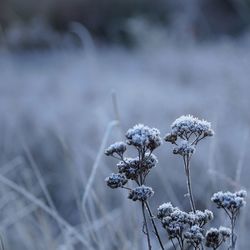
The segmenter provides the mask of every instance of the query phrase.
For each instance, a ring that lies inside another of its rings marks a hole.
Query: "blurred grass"
[[[219,190],[233,190],[242,187],[249,189],[248,177],[249,173],[248,135],[250,121],[249,106],[249,37],[242,37],[238,40],[223,40],[219,42],[198,44],[192,41],[182,44],[174,38],[162,36],[156,41],[143,33],[141,47],[133,51],[118,47],[97,47],[94,43],[85,49],[55,50],[31,53],[15,53],[4,50],[0,52],[1,79],[0,84],[0,125],[1,129],[0,144],[1,179],[0,200],[1,212],[0,227],[7,249],[41,250],[48,249],[85,249],[74,235],[74,230],[80,233],[89,249],[118,249],[121,245],[125,249],[144,249],[140,215],[137,211],[137,204],[127,201],[125,193],[111,191],[105,187],[104,177],[115,170],[115,162],[98,153],[106,128],[111,121],[119,116],[124,130],[140,122],[159,128],[163,135],[167,132],[172,121],[180,115],[190,113],[212,122],[216,135],[200,146],[193,158],[192,173],[195,198],[200,209],[208,208],[215,211],[217,222],[212,225],[226,224],[224,218],[209,201],[211,194]],[[184,209],[189,207],[188,200],[184,196],[186,189],[181,160],[171,153],[171,145],[164,144],[155,152],[159,159],[159,164],[149,177],[149,184],[155,189],[155,196],[151,199],[154,212],[160,203],[170,201]],[[105,143],[108,144],[121,139],[120,129],[113,129]],[[245,212],[239,224],[242,231],[248,232],[250,225],[249,216]],[[66,226],[62,231],[54,217],[61,218],[74,228],[73,232]],[[248,249],[248,239],[244,232],[239,240],[242,249]],[[116,90],[117,97],[115,102],[117,111],[113,111],[111,92],[112,88]],[[81,199],[88,190],[84,207]],[[56,208],[48,201],[47,190]],[[39,174],[34,167],[34,161],[40,172]],[[13,191],[13,183],[18,186]],[[158,46],[152,46],[154,40]],[[48,210],[53,213],[52,219]],[[23,189],[33,196],[27,195]]]
[[[56,39],[49,39],[48,36],[53,37],[58,37],[61,33],[70,32],[70,23],[77,22],[83,25],[90,33],[97,40],[108,43],[113,42],[128,45],[133,45],[134,41],[131,32],[127,27],[129,21],[135,19],[141,19],[156,26],[160,26],[175,33],[180,34],[184,33],[198,40],[203,40],[212,39],[227,35],[233,37],[237,37],[248,30],[250,25],[250,0],[193,0],[185,2],[178,0],[158,0],[154,1],[146,0],[130,0],[126,1],[120,0],[46,0],[38,3],[33,0],[2,0],[0,3],[0,21],[2,32],[2,38],[10,30],[18,25],[28,40],[35,39],[29,35],[31,29],[38,29],[35,35],[37,40],[46,41],[50,43],[56,42]],[[46,30],[39,30],[39,24],[36,20],[40,20]],[[38,41],[35,47],[39,47]],[[35,22],[35,26],[30,24]],[[26,30],[22,26],[28,27]]]

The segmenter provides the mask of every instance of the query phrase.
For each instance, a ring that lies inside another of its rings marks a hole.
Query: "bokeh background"
[[[103,151],[110,143],[124,139],[124,132],[138,122],[160,129],[162,136],[169,131],[171,123],[182,114],[191,114],[211,121],[216,134],[202,142],[193,158],[192,167],[193,190],[199,209],[209,208],[216,214],[212,226],[227,225],[225,217],[210,201],[211,194],[220,190],[234,191],[242,188],[249,189],[249,152],[250,98],[249,94],[250,52],[250,0],[126,0],[45,0],[40,2],[32,0],[0,0],[0,7],[0,164],[0,232],[6,250],[79,250],[145,249],[145,240],[141,231],[142,223],[139,204],[128,200],[126,192],[107,189],[104,179],[111,172],[115,171],[115,161],[104,156]],[[181,158],[173,155],[171,145],[165,143],[155,152],[160,162],[148,178],[148,184],[154,188],[155,194],[151,201],[154,212],[162,202],[170,201],[176,206],[189,211],[184,174]],[[249,250],[250,219],[247,206],[242,213],[238,225],[238,249]],[[161,229],[167,249],[171,249],[166,235]],[[154,242],[155,250],[159,246]]]

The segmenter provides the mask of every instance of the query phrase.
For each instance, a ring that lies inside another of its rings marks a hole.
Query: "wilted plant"
[[[209,136],[213,136],[214,132],[211,128],[211,124],[204,120],[200,120],[190,115],[185,115],[175,120],[171,127],[171,131],[165,136],[164,140],[175,145],[173,153],[181,156],[183,160],[187,186],[187,195],[190,201],[191,211],[187,212],[173,206],[170,202],[164,203],[158,207],[157,218],[161,221],[163,228],[167,231],[168,237],[174,248],[183,250],[192,248],[196,250],[207,248],[218,249],[227,239],[231,239],[229,249],[235,250],[237,237],[235,231],[236,220],[239,214],[241,207],[245,205],[246,191],[242,190],[234,193],[226,192],[220,192],[216,193],[212,196],[211,200],[216,203],[218,208],[222,208],[230,218],[231,228],[222,227],[216,228],[210,228],[207,232],[205,227],[214,217],[212,212],[208,210],[202,211],[196,209],[195,200],[192,191],[190,165],[191,159],[196,150],[198,143],[205,138]],[[132,200],[141,202],[142,211],[146,235],[149,249],[151,249],[151,244],[149,230],[145,210],[147,211],[162,250],[164,247],[155,224],[153,214],[151,211],[148,200],[154,193],[151,187],[145,186],[146,178],[150,171],[158,162],[156,156],[152,154],[153,150],[162,144],[159,130],[139,124],[128,130],[126,134],[126,143],[120,142],[113,144],[106,150],[105,154],[120,160],[117,165],[118,173],[112,173],[106,180],[107,185],[112,188],[123,188],[129,190],[128,198]],[[136,148],[138,155],[136,158],[129,158],[123,157],[128,144]],[[138,187],[132,188],[125,186],[129,180],[135,183]]]
[[[164,137],[165,141],[170,142],[175,145],[176,145],[173,150],[173,154],[178,154],[182,156],[184,163],[184,167],[187,180],[188,198],[189,196],[192,211],[195,213],[196,212],[196,208],[193,195],[191,186],[190,165],[191,158],[195,151],[198,143],[200,141],[208,136],[212,136],[214,133],[212,129],[210,123],[204,120],[200,120],[190,115],[182,116],[174,121],[174,122],[171,126],[171,132]]]
[[[155,224],[148,200],[149,198],[153,196],[154,192],[152,188],[145,185],[146,183],[146,178],[152,168],[155,167],[158,161],[156,157],[152,152],[162,143],[159,130],[154,128],[150,128],[141,124],[139,124],[128,130],[126,134],[126,143],[120,142],[115,143],[106,149],[105,153],[107,156],[111,156],[119,160],[117,167],[118,173],[112,173],[106,180],[107,185],[111,188],[123,188],[129,190],[128,199],[141,202],[142,211],[145,231],[147,237],[148,249],[152,249],[151,245],[150,234],[145,210],[147,210],[155,233],[162,249],[164,248]],[[124,156],[128,144],[132,146],[136,149],[138,155],[134,158],[129,158]],[[133,188],[125,186],[128,181],[135,183],[137,187]]]
[[[231,244],[230,249],[235,249],[236,245],[237,237],[235,230],[236,221],[240,211],[240,208],[244,206],[246,204],[245,199],[247,195],[247,193],[244,189],[234,193],[228,192],[221,192],[221,191],[214,194],[211,199],[217,206],[218,209],[222,208],[226,213],[230,220],[231,230]]]

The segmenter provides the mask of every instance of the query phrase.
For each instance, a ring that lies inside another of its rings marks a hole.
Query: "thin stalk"
[[[159,234],[155,223],[153,218],[154,218],[153,214],[152,213],[148,202],[145,202],[145,204],[147,208],[150,218],[152,225],[154,229],[154,231],[156,235],[157,238],[162,250],[164,250],[164,247]]]
[[[177,250],[177,249],[172,238],[170,239],[175,250]]]
[[[187,184],[188,194],[190,202],[191,208],[194,213],[196,213],[196,209],[194,200],[192,192],[191,184],[190,167],[190,158],[188,155],[186,159],[185,156],[183,157],[184,161],[185,171],[187,179]]]
[[[150,250],[152,249],[151,244],[149,232],[147,221],[145,211],[145,205],[143,201],[142,204],[142,212],[143,216],[144,224],[146,231],[146,233],[145,231],[147,237],[148,249]]]
[[[235,224],[235,220],[234,215],[232,215],[231,222],[231,249],[233,250],[235,249],[236,241],[236,237],[234,232]]]
[[[2,236],[0,235],[1,249],[2,250],[6,249],[4,247],[4,242]]]
[[[180,236],[180,239],[177,235],[177,239],[181,250],[185,249],[183,247],[183,242],[181,238]]]

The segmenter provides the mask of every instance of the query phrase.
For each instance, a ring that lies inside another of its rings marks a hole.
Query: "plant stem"
[[[177,250],[177,249],[172,238],[170,239],[175,250]]]
[[[145,205],[143,201],[142,203],[142,212],[143,216],[144,224],[146,231],[145,233],[147,237],[148,249],[150,250],[152,249],[150,239],[149,231],[147,222],[145,212]]]
[[[234,232],[235,225],[235,221],[236,217],[235,219],[233,214],[232,213],[231,222],[231,249],[234,250],[235,248],[236,242],[236,238]]]
[[[185,156],[183,157],[184,161],[185,171],[187,179],[187,184],[188,194],[190,202],[191,208],[194,213],[196,213],[196,209],[193,196],[192,191],[191,184],[190,167],[190,158],[188,155],[186,159]]]
[[[148,202],[145,202],[145,204],[149,213],[151,222],[153,226],[155,234],[156,234],[158,240],[162,250],[164,250],[164,247],[159,234],[155,223],[153,218],[154,218],[153,214],[152,213]]]

